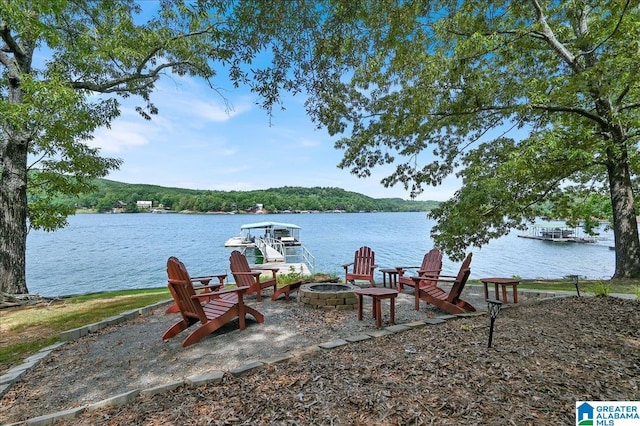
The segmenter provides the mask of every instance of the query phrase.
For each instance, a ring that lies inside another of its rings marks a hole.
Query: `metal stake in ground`
[[[491,348],[492,344],[493,333],[495,320],[497,316],[500,311],[502,304],[502,302],[498,300],[488,299],[488,310],[490,317],[490,328],[489,335],[488,348]]]
[[[579,275],[569,275],[569,276],[572,280],[574,286],[575,286],[577,293],[578,297],[580,297],[579,284]]]

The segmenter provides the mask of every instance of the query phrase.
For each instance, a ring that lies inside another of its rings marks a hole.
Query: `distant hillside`
[[[350,192],[339,188],[323,187],[285,187],[248,191],[218,191],[185,189],[143,184],[129,184],[99,178],[96,182],[96,191],[83,195],[76,199],[62,199],[63,204],[72,203],[78,208],[102,211],[111,211],[115,208],[120,208],[124,211],[133,212],[140,210],[137,205],[137,201],[152,201],[152,207],[176,211],[213,212],[248,212],[254,210],[259,203],[269,212],[274,213],[288,211],[329,211],[338,210],[347,212],[372,211],[397,212],[408,211],[429,211],[440,203],[436,201],[409,201],[398,198],[375,199],[355,192]]]

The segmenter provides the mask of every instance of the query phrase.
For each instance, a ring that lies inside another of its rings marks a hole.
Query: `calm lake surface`
[[[333,273],[343,278],[342,264],[350,262],[356,250],[363,245],[369,245],[376,252],[376,262],[380,268],[409,265],[420,265],[423,256],[433,245],[429,232],[434,223],[423,213],[342,213],[255,215],[204,215],[142,213],[138,214],[81,214],[69,217],[69,227],[52,233],[32,230],[27,239],[27,284],[30,292],[46,296],[56,296],[110,290],[157,287],[166,285],[166,259],[175,255],[183,261],[192,276],[229,271],[228,258],[233,249],[223,247],[229,237],[237,235],[242,224],[263,221],[293,223],[302,227],[301,240],[316,258],[316,272]],[[471,266],[471,279],[493,276],[518,276],[524,278],[559,278],[573,274],[590,279],[611,278],[615,268],[615,253],[608,247],[613,244],[611,232],[601,234],[610,239],[593,244],[553,243],[517,237],[519,231],[494,241],[481,249],[473,249],[474,256]],[[443,274],[456,274],[460,264],[444,257]],[[378,271],[377,282],[382,279]]]

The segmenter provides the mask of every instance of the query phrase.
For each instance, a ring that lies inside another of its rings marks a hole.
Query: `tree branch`
[[[537,32],[560,56],[564,61],[574,72],[578,73],[582,71],[577,62],[575,57],[556,37],[553,31],[547,22],[540,5],[537,0],[530,0],[535,10],[537,22],[542,26],[542,32]]]
[[[577,55],[579,56],[587,55],[593,53],[605,43],[616,33],[619,28],[629,6],[629,0],[627,0],[619,18],[612,32],[596,45],[592,48],[587,51],[582,52]],[[586,28],[585,31],[586,34]]]
[[[0,52],[0,63],[6,67],[7,69],[11,70],[12,66],[12,62],[11,59],[5,52],[1,51]]]
[[[603,126],[607,126],[610,124],[600,116],[591,113],[583,109],[579,108],[568,107],[560,106],[555,106],[536,104],[531,104],[531,108],[552,112],[564,112],[573,113],[577,114],[594,121]]]
[[[619,111],[629,110],[638,108],[640,107],[640,103],[632,103],[634,104],[630,104],[622,106],[619,109]]]
[[[181,65],[189,65],[188,61],[183,61],[181,62],[171,62],[160,65],[146,74],[138,72],[126,75],[121,78],[116,79],[102,83],[101,84],[87,81],[78,81],[70,83],[72,88],[88,90],[101,93],[110,93],[117,92],[122,89],[117,88],[124,84],[136,81],[144,81],[155,80],[163,69],[175,67]],[[145,83],[142,87],[147,86],[152,83]]]
[[[10,30],[4,22],[0,27],[0,36],[5,43],[6,43],[9,50],[11,52],[15,55],[17,61],[20,63],[25,60],[26,56],[25,53],[20,45],[12,36]]]

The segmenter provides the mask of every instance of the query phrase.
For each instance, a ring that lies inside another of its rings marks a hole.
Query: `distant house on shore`
[[[123,201],[118,200],[114,205],[112,209],[112,213],[124,213],[126,208],[126,203],[122,202]]]
[[[152,207],[153,202],[151,201],[136,201],[136,205],[138,209],[150,210]]]
[[[264,204],[257,204],[252,208],[250,208],[246,210],[247,213],[260,214],[267,214],[270,212],[264,208],[263,205]]]

